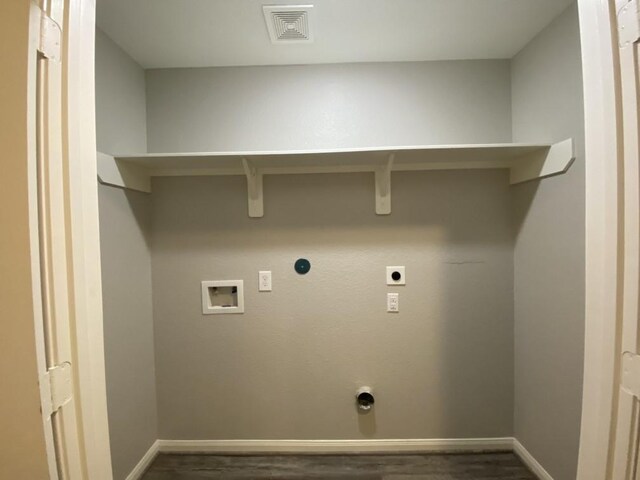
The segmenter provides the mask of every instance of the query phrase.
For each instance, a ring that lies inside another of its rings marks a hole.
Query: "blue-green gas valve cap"
[[[308,259],[300,258],[295,263],[294,267],[296,272],[301,275],[307,274],[310,270],[311,268],[311,264]]]

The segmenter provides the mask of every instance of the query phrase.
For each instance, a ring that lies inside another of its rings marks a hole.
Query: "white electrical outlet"
[[[386,266],[386,277],[387,285],[406,285],[405,270],[405,266]]]
[[[259,291],[272,291],[272,275],[271,271],[260,271],[259,274]]]
[[[399,312],[399,294],[397,293],[388,293],[387,296],[387,312],[392,312],[394,313]]]

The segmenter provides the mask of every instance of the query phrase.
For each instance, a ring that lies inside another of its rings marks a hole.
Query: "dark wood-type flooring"
[[[303,479],[328,480],[537,480],[534,476],[513,453],[499,453],[457,454],[405,454],[377,455],[365,454],[343,455],[209,455],[199,454],[159,454],[141,480],[191,480],[214,479],[245,480],[299,480]]]

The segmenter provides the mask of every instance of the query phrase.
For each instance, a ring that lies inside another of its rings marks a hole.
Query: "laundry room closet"
[[[581,412],[584,329],[584,129],[579,19],[576,5],[570,0],[372,0],[318,0],[304,4],[250,0],[139,1],[98,0],[96,40],[96,107],[106,375],[111,452],[115,480],[139,479],[159,453],[286,453],[513,452],[540,479],[575,480]]]

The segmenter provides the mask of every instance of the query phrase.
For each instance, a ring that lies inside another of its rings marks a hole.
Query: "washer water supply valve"
[[[364,386],[357,390],[356,395],[356,400],[358,407],[358,409],[364,412],[367,412],[371,410],[375,402],[374,396],[372,391],[370,387]]]

